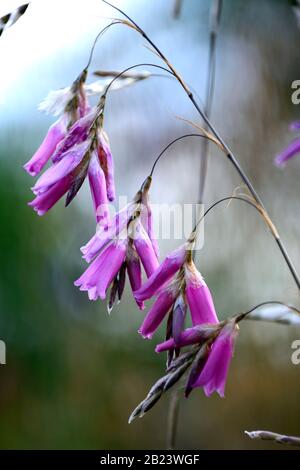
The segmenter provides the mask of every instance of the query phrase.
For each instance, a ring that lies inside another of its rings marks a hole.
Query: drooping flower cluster
[[[210,325],[204,325],[204,331],[210,335],[211,339],[205,346],[204,350],[200,350],[200,355],[198,360],[196,359],[194,366],[190,373],[186,385],[185,393],[187,397],[193,389],[199,387],[203,387],[205,393],[208,397],[215,391],[222,397],[224,397],[226,380],[230,364],[234,351],[234,345],[238,329],[234,319],[226,323],[212,326]],[[203,334],[202,326],[200,325],[184,330],[175,343],[174,337],[156,346],[156,352],[160,352],[167,351],[176,347],[182,347],[200,344],[207,339]]]
[[[279,167],[284,167],[289,160],[300,153],[300,136],[294,139],[281,153],[279,153],[275,159],[275,164]],[[296,131],[300,132],[300,121],[294,121],[290,126],[290,130],[292,131]]]
[[[59,120],[51,126],[43,142],[40,147],[28,163],[24,167],[27,172],[33,176],[37,175],[51,158],[52,165],[41,175],[32,189],[36,197],[29,204],[38,214],[42,216],[55,205],[58,200],[66,194],[66,206],[72,201],[83,184],[84,180],[88,177],[96,218],[97,222],[106,225],[108,221],[108,212],[107,203],[115,199],[115,193],[112,157],[107,136],[103,129],[103,117],[105,98],[101,98],[98,105],[92,108],[88,105],[84,88],[86,76],[85,70],[68,90],[59,97],[55,96],[53,108],[49,102],[47,107],[58,113],[63,109],[63,113]]]
[[[145,319],[139,331],[144,338],[151,338],[153,334],[167,314],[172,310],[174,338],[178,337],[181,332],[188,305],[189,306],[193,325],[197,325],[205,323],[217,323],[218,320],[210,291],[201,275],[196,268],[191,258],[191,252],[185,244],[166,257],[166,258],[156,271],[134,295],[138,301],[143,301],[152,297],[158,294],[157,300],[155,301]]]
[[[66,206],[73,200],[86,178],[88,178],[97,222],[96,233],[86,245],[82,247],[83,258],[91,264],[74,284],[87,293],[90,300],[105,299],[109,290],[107,306],[109,313],[117,300],[122,300],[127,274],[136,303],[141,310],[145,309],[144,301],[157,296],[138,331],[145,338],[151,338],[164,319],[168,315],[167,340],[156,347],[156,352],[169,351],[169,363],[178,353],[180,348],[190,345],[200,345],[203,338],[203,327],[212,334],[199,359],[195,361],[197,366],[192,368],[186,387],[186,396],[193,388],[202,387],[208,396],[215,390],[223,397],[228,368],[232,356],[236,326],[232,323],[219,323],[210,290],[192,260],[191,241],[193,244],[195,234],[183,245],[173,252],[159,266],[157,241],[153,229],[152,211],[149,202],[149,189],[153,177],[147,178],[131,203],[121,210],[111,219],[108,210],[108,202],[115,200],[115,191],[112,156],[107,136],[103,129],[103,117],[105,102],[105,94],[101,96],[97,106],[92,107],[88,104],[85,84],[87,73],[85,69],[70,87],[50,94],[41,107],[61,117],[50,128],[41,146],[24,168],[30,175],[36,176],[50,160],[52,164],[38,179],[32,189],[36,197],[29,204],[40,215],[44,215],[66,193]],[[184,329],[188,308],[191,314],[192,328]],[[148,280],[143,283],[142,266]]]
[[[223,327],[218,319],[210,291],[203,278],[192,260],[191,253],[188,242],[170,254],[139,290],[134,293],[136,300],[141,302],[157,295],[156,299],[145,318],[139,330],[140,334],[146,338],[151,338],[165,317],[169,315],[171,326],[167,332],[168,339],[156,347],[156,352],[172,351],[188,345],[199,344],[203,338],[201,327],[205,325],[210,325],[211,329],[219,335],[213,344],[207,349],[206,354],[201,356],[201,365],[188,381],[186,394],[188,395],[194,387],[203,387],[206,394],[210,395],[215,390],[223,397],[228,368],[233,351],[235,325]],[[185,330],[184,324],[188,306],[190,311],[193,327]]]
[[[118,296],[120,302],[123,293],[127,271],[132,291],[138,290],[142,283],[142,265],[148,278],[157,270],[159,266],[156,243],[153,237],[152,224],[152,214],[148,202],[148,193],[151,182],[150,176],[137,193],[132,202],[114,216],[108,227],[100,227],[92,238],[82,249],[84,259],[88,262],[92,261],[89,267],[75,283],[83,291],[87,291],[90,300],[105,299],[108,288],[111,286],[108,308],[110,312]],[[138,306],[142,309],[144,308],[143,302],[137,301]]]
[[[164,151],[155,160],[151,173],[135,196],[132,202],[111,219],[108,210],[108,202],[115,199],[113,163],[108,138],[103,129],[103,118],[106,94],[116,80],[122,77],[130,84],[137,79],[125,75],[133,66],[120,73],[113,73],[114,77],[101,92],[101,97],[97,106],[91,108],[87,99],[88,94],[99,93],[99,87],[85,85],[88,65],[70,87],[50,93],[40,108],[60,117],[50,128],[42,144],[24,168],[32,176],[37,176],[50,160],[52,165],[39,177],[32,189],[36,197],[29,204],[39,215],[43,215],[54,206],[59,199],[66,195],[66,206],[72,201],[87,178],[89,182],[97,224],[97,232],[82,249],[83,257],[90,265],[74,284],[87,293],[90,300],[105,299],[109,288],[108,309],[109,313],[117,300],[121,300],[124,290],[127,273],[136,303],[141,310],[145,309],[144,301],[156,297],[139,330],[142,337],[150,339],[166,317],[168,317],[166,340],[155,347],[157,352],[169,351],[166,374],[152,388],[144,401],[132,414],[131,419],[141,416],[153,406],[162,394],[174,385],[189,370],[185,393],[187,397],[194,388],[202,387],[208,397],[215,391],[223,398],[229,368],[232,357],[240,319],[251,311],[225,321],[219,321],[210,291],[192,259],[191,243],[195,240],[195,234],[183,245],[173,252],[159,265],[158,248],[153,229],[152,214],[148,197],[154,168]],[[200,137],[208,138],[220,147],[230,159],[247,185],[254,199],[237,197],[251,204],[261,213],[275,237],[298,285],[299,281],[276,232],[250,182],[227,147],[199,108],[187,86],[164,56],[141,29],[125,13],[125,23],[144,36],[163,60],[168,69],[154,64],[149,64],[170,72],[176,78],[212,131],[214,136],[196,125],[202,133]],[[297,137],[276,159],[276,165],[283,166],[291,158],[300,152],[300,137]],[[184,328],[188,310],[191,316],[192,327]],[[300,130],[300,121],[291,125],[291,130]],[[97,39],[108,28],[104,28],[97,37],[91,52],[89,65]],[[143,283],[142,266],[148,279]],[[182,353],[181,348],[192,346],[187,352]],[[143,79],[148,75],[142,74],[139,79]],[[118,19],[113,25],[122,22]],[[230,198],[223,198],[220,202]]]

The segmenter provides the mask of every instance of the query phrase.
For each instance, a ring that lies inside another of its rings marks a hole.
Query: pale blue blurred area
[[[67,210],[61,203],[41,219],[25,204],[30,200],[33,181],[21,168],[38,146],[54,119],[39,112],[37,106],[50,90],[70,85],[86,64],[94,38],[110,17],[120,17],[96,0],[81,2],[35,0],[23,18],[0,38],[0,109],[2,258],[0,336],[8,345],[8,364],[0,370],[4,377],[0,399],[2,422],[0,447],[119,448],[164,448],[168,396],[147,416],[132,426],[127,426],[127,417],[152,384],[164,372],[165,358],[154,353],[154,346],[163,336],[163,327],[153,341],[143,341],[136,332],[144,315],[136,309],[128,288],[122,302],[108,317],[105,304],[89,302],[86,295],[75,288],[73,282],[85,267],[78,250],[92,235],[95,228],[88,188],[84,187]],[[291,120],[300,119],[300,108],[291,104],[291,82],[299,77],[299,31],[288,0],[225,0],[217,52],[217,70],[212,119],[249,174],[274,219],[296,265],[300,271],[299,234],[299,186],[300,160],[295,159],[282,172],[273,166],[273,157],[293,138],[287,128]],[[300,334],[296,328],[249,322],[242,326],[224,400],[214,397],[207,399],[200,390],[182,404],[178,446],[185,448],[268,448],[269,444],[246,441],[243,429],[263,428],[299,435],[299,369],[290,363],[290,345]],[[212,292],[221,319],[268,299],[299,303],[298,292],[275,244],[263,223],[251,209],[233,201],[228,208],[221,206],[208,216],[205,226],[205,245],[196,260]],[[114,156],[118,195],[132,198],[149,171],[156,156],[171,139],[194,130],[175,116],[201,122],[180,86],[169,78],[153,77],[135,85],[108,95],[105,113],[105,128],[109,135]],[[115,1],[147,31],[202,102],[207,72],[209,0],[183,0],[180,18],[173,18],[174,0]],[[158,164],[151,190],[153,203],[196,202],[198,194],[199,161],[201,145],[194,139],[176,144]],[[90,70],[119,70],[141,62],[161,63],[145,46],[145,41],[126,26],[115,26],[98,41]],[[207,206],[223,196],[228,196],[242,183],[219,150],[212,147],[205,199]],[[162,257],[180,242],[160,242]]]

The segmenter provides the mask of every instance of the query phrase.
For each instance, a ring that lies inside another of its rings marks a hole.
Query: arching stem
[[[101,0],[120,13],[134,26],[136,31],[151,45],[156,53],[157,53],[177,79],[197,111],[202,118],[208,128],[219,141],[226,151],[228,158],[247,187],[249,191],[258,204],[264,209],[264,206],[262,201],[251,182],[231,150],[200,106],[197,102],[192,92],[173,66],[162,52],[141,27],[123,11],[119,8],[113,5],[106,0]],[[279,248],[299,290],[300,290],[300,279],[296,270],[278,233],[277,234],[276,240]],[[270,218],[266,211],[266,215]]]
[[[205,112],[209,119],[211,114],[215,81],[216,57],[216,50],[217,38],[221,16],[223,0],[212,0],[211,13],[209,48],[208,73],[206,87]],[[209,156],[208,149],[209,151],[209,144],[208,140],[204,140],[202,145],[200,165],[199,188],[199,204],[203,203],[208,166]]]

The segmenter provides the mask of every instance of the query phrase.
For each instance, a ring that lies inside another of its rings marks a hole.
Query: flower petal
[[[99,297],[105,299],[107,289],[119,271],[125,258],[127,244],[127,240],[118,240],[115,242],[110,244],[94,261],[74,284],[80,287],[80,290],[89,292],[92,296],[94,300]]]
[[[32,207],[37,213],[39,216],[43,216],[46,212],[52,208],[55,204],[68,190],[70,186],[71,182],[70,178],[67,176],[59,181],[54,185],[47,191],[38,196],[32,201],[27,204]]]
[[[52,166],[43,173],[37,181],[32,190],[36,195],[40,195],[46,191],[60,180],[65,177],[73,171],[79,165],[87,150],[88,146],[86,142],[84,142],[75,146],[69,151],[65,154],[64,158],[57,163]]]
[[[300,121],[295,121],[291,123],[290,126],[290,130],[292,131],[296,131],[300,130]]]
[[[158,297],[150,309],[143,322],[139,330],[139,332],[144,338],[151,339],[154,333],[174,303],[177,293],[173,290],[168,289],[162,292]]]
[[[137,290],[141,287],[142,283],[142,276],[141,265],[139,257],[134,248],[133,248],[129,242],[126,260],[127,266],[127,270],[131,288],[133,292]],[[139,308],[142,310],[145,308],[144,302],[136,301]]]
[[[96,221],[102,226],[108,226],[108,204],[106,186],[105,176],[103,171],[99,164],[97,156],[94,152],[89,165],[88,173],[90,188],[92,196],[96,217]]]
[[[159,258],[159,251],[158,242],[155,234],[153,220],[153,216],[151,207],[149,203],[149,195],[148,191],[144,191],[142,197],[142,203],[141,218],[142,224],[144,227],[152,243],[153,247],[155,253],[157,258]]]
[[[234,322],[229,322],[223,329],[213,344],[207,360],[203,369],[197,379],[192,385],[193,388],[199,387],[203,387],[206,395],[209,396],[215,391],[217,391],[221,397],[224,397],[225,386],[230,363],[233,355],[235,338],[237,333],[237,328]]]
[[[284,167],[287,161],[294,157],[296,155],[300,153],[300,138],[297,138],[288,145],[275,159],[275,164],[279,167]]]
[[[133,241],[134,245],[144,267],[144,268],[148,278],[156,271],[159,266],[159,263],[156,255],[154,251],[153,246],[149,237],[142,225],[139,219],[138,221],[134,221],[131,225],[133,226],[133,235],[134,239]]]
[[[62,159],[65,153],[71,149],[74,146],[83,142],[88,139],[89,133],[92,125],[95,120],[97,113],[97,109],[93,107],[90,112],[75,122],[69,130],[65,137],[57,147],[55,152],[52,158],[53,163],[55,163]]]
[[[176,272],[180,269],[184,262],[186,251],[185,245],[183,245],[177,249],[167,256],[163,262],[158,268],[150,277],[139,290],[134,293],[135,298],[140,301],[148,299],[157,294],[166,283],[168,281],[174,276]]]
[[[126,226],[131,216],[134,211],[134,207],[130,204],[122,210],[116,214],[111,223],[106,227],[97,225],[97,229],[96,233],[85,246],[81,247],[81,251],[83,254],[83,258],[89,263],[110,241],[115,239]]]
[[[115,201],[115,193],[114,172],[113,157],[110,149],[108,137],[106,133],[102,130],[100,134],[99,139],[98,153],[100,164],[104,172],[106,181],[107,191],[107,196],[109,201]]]
[[[209,289],[201,275],[193,263],[191,264],[186,264],[185,267],[186,291],[185,289],[187,299],[190,309],[193,325],[200,325],[204,323],[217,323],[218,319],[211,294]]]
[[[198,327],[191,327],[193,328],[188,328],[182,332],[175,343],[174,338],[169,339],[161,343],[156,346],[155,351],[159,353],[172,349],[176,347],[184,347],[190,345],[196,344],[200,342],[203,336],[200,331]]]
[[[49,129],[47,134],[39,148],[35,153],[31,159],[24,165],[24,169],[32,176],[36,176],[43,168],[46,164],[54,152],[57,146],[65,137],[66,129],[65,119],[60,119],[52,125]]]

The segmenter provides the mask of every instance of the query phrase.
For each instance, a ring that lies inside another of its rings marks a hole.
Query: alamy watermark
[[[0,340],[0,365],[5,365],[6,363],[6,343],[2,340]]]
[[[296,91],[293,91],[291,96],[291,100],[294,105],[299,105],[300,103],[300,80],[294,80],[292,83],[291,88]]]
[[[188,240],[192,233],[197,227],[197,235],[191,248],[193,250],[200,250],[204,244],[204,216],[205,210],[203,204],[186,203],[182,204],[176,203],[173,204],[165,203],[156,204],[151,202],[151,207],[138,203],[133,203],[129,202],[127,196],[120,196],[116,202],[116,206],[103,204],[99,205],[97,209],[97,215],[101,221],[97,225],[96,235],[100,238],[106,239],[107,235],[107,221],[106,214],[110,213],[110,220],[114,220],[112,226],[117,226],[121,229],[116,230],[116,238],[120,239],[125,238],[129,235],[133,240],[138,235],[135,229],[135,221],[138,219],[133,215],[138,213],[143,226],[146,232],[151,232],[156,239],[164,241],[177,240]],[[148,217],[151,211],[151,219]]]
[[[294,340],[291,345],[291,347],[294,351],[291,356],[291,362],[295,365],[299,365],[300,363],[300,340],[298,339],[299,340]]]

